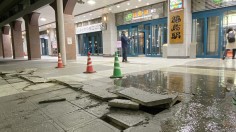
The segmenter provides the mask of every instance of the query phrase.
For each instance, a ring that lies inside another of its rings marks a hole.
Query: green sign
[[[130,13],[126,15],[125,20],[127,22],[132,21],[133,17],[133,13]]]
[[[213,3],[216,4],[222,4],[223,2],[223,0],[213,0]]]

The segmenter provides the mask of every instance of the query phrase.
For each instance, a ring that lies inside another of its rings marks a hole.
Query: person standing
[[[229,28],[226,35],[227,41],[226,48],[224,52],[222,60],[223,59],[224,60],[227,54],[227,53],[229,50],[233,50],[232,60],[233,59],[235,59],[236,46],[235,35],[235,31],[231,28]]]
[[[122,32],[121,36],[122,48],[122,58],[123,56],[122,62],[127,62],[128,61],[127,58],[127,51],[128,43],[129,39],[127,38],[125,34],[127,32],[123,31]]]

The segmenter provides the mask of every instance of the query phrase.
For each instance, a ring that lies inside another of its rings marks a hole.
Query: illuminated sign
[[[77,27],[76,30],[76,34],[81,34],[94,32],[101,31],[106,29],[106,24],[102,23],[97,23],[99,24],[95,24],[81,27]]]
[[[150,11],[147,9],[142,11],[141,10],[137,12],[132,13],[128,13],[125,17],[125,21],[128,22],[135,20],[147,18],[152,17],[152,14],[150,14],[156,12],[156,9],[153,9]]]
[[[169,0],[169,7],[171,11],[174,10],[182,9],[183,7],[183,0]]]
[[[183,43],[183,39],[184,35],[183,37],[184,25],[184,12],[182,9],[181,11],[173,12],[171,13],[169,17],[170,17],[169,26],[170,30],[169,28],[169,34],[170,44],[181,44]]]
[[[216,4],[220,4],[224,1],[222,0],[213,0],[213,3]]]

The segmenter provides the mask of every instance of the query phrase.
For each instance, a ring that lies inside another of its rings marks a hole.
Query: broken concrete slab
[[[106,114],[110,111],[109,108],[110,108],[107,103],[102,103],[104,104],[100,104],[97,106],[86,109],[86,111],[94,115],[99,118],[100,118]]]
[[[115,94],[108,92],[108,91],[107,89],[111,86],[107,86],[103,85],[105,86],[100,86],[98,87],[86,85],[87,86],[83,87],[83,91],[103,100],[109,100],[114,99],[119,97]]]
[[[6,81],[10,84],[18,83],[23,82],[25,81],[19,78],[15,78],[13,79],[9,79]]]
[[[59,102],[66,101],[66,98],[57,98],[59,99],[56,98],[54,99],[47,100],[39,101],[39,104],[50,103]]]
[[[99,101],[89,96],[88,97],[82,98],[77,100],[71,101],[71,103],[76,105],[77,106],[81,108],[87,108],[91,107],[96,106],[102,102],[100,101]]]
[[[18,71],[18,73],[16,74],[21,75],[32,74],[37,71],[37,68],[32,68],[30,69],[26,69]]]
[[[107,116],[110,120],[116,124],[117,124],[125,128],[131,127],[137,125],[141,123],[144,123],[148,121],[151,117],[151,115],[141,111],[122,110],[113,110],[108,114],[107,115]]]
[[[119,99],[115,99],[108,102],[108,104],[109,106],[119,108],[123,108],[127,109],[138,110],[139,108],[139,104],[129,100]]]
[[[101,132],[120,132],[120,130],[105,122],[99,119],[97,119],[93,121],[80,127],[75,129],[75,130],[72,131],[74,132],[94,132],[92,131]]]
[[[144,91],[136,88],[131,88],[133,87],[129,88],[128,88],[118,92],[119,95],[123,97],[127,98],[144,106],[153,107],[151,106],[156,106],[164,104],[168,104],[171,103],[172,99],[173,98],[167,95],[156,94],[147,92]]]
[[[54,79],[50,80],[50,82],[57,83],[62,85],[67,86],[76,91],[78,91],[82,89],[83,85],[81,82],[75,81],[69,81],[57,80]]]
[[[131,127],[123,131],[126,132],[163,132],[161,128],[160,124],[154,122],[152,123],[144,124],[139,126]]]

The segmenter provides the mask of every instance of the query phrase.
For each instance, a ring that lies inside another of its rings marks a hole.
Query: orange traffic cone
[[[227,57],[233,58],[231,57],[233,57],[233,53],[232,50],[228,50],[227,53]]]
[[[57,68],[64,68],[63,63],[61,58],[61,54],[59,52],[58,57],[58,64]]]
[[[87,68],[85,72],[83,73],[94,73],[97,72],[93,70],[92,62],[90,56],[91,55],[89,51],[88,53],[88,57],[87,64]]]

